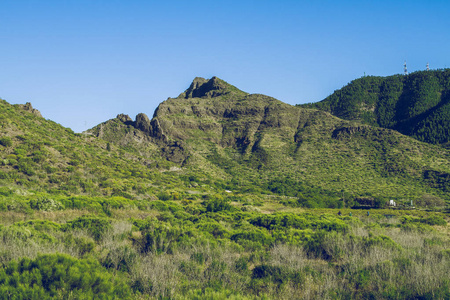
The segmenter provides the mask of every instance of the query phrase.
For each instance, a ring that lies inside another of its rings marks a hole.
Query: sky
[[[385,76],[402,73],[405,60],[410,72],[425,69],[428,62],[432,70],[450,67],[450,1],[385,1],[319,1],[264,1],[238,1],[66,0],[0,0],[0,97],[12,104],[30,102],[43,116],[77,132],[82,132],[121,113],[127,114],[134,119],[138,113],[145,113],[151,117],[158,104],[170,97],[175,97],[187,89],[194,78],[216,76],[246,92],[266,94],[289,104],[296,104],[320,101],[349,82],[364,75]]]

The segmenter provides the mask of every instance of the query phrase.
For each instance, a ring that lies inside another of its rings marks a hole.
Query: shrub
[[[438,225],[445,226],[447,223],[443,217],[434,214],[427,217],[417,218],[418,217],[407,216],[403,216],[400,220],[402,224],[417,223],[419,223],[431,225]]]
[[[77,259],[67,255],[59,254],[53,254],[49,255],[39,255],[36,259],[32,260],[24,258],[19,261],[12,261],[6,268],[0,269],[0,298],[5,299],[49,299],[57,296],[63,298],[102,299],[116,298],[125,299],[131,297],[131,291],[122,278],[115,278],[110,274],[94,259]]]
[[[348,225],[342,220],[334,216],[328,215],[324,215],[318,216],[306,213],[300,215],[286,214],[262,215],[252,219],[248,222],[256,226],[263,227],[270,230],[277,229],[289,228],[304,229],[324,229],[329,231],[334,230],[332,231],[346,232],[348,229]]]
[[[216,199],[207,200],[202,203],[206,208],[207,212],[212,212],[227,211],[231,211],[233,207],[232,206],[229,202],[229,200],[224,199],[220,198],[216,198]]]
[[[6,147],[10,147],[12,145],[12,141],[10,137],[1,137],[0,140],[0,145],[2,145]]]
[[[54,211],[63,209],[63,205],[59,202],[52,199],[46,198],[41,197],[41,198],[30,200],[30,207],[33,209],[43,211]]]
[[[270,246],[273,242],[272,236],[266,233],[262,230],[256,228],[253,230],[240,230],[233,234],[230,239],[243,246],[249,249],[257,249],[263,246]]]
[[[83,216],[68,222],[62,228],[66,230],[69,229],[83,229],[87,230],[90,235],[98,242],[103,236],[111,227],[110,222],[106,219],[98,217],[90,216]]]
[[[75,197],[65,198],[61,199],[62,204],[63,204],[66,209],[87,209],[91,211],[101,211],[103,206],[99,203],[102,202],[96,198],[83,196],[77,196]]]
[[[117,270],[125,272],[132,272],[133,268],[136,263],[138,259],[137,253],[134,249],[127,245],[121,245],[112,248],[104,259],[102,259],[102,265],[107,268],[111,268]]]
[[[13,194],[13,190],[11,188],[7,187],[0,187],[0,195],[3,196],[11,196]]]
[[[171,197],[169,193],[163,191],[163,192],[158,193],[157,196],[159,200],[165,201],[170,200]]]
[[[36,174],[35,170],[33,168],[27,160],[20,160],[17,165],[17,169],[21,172],[29,176],[32,176]]]

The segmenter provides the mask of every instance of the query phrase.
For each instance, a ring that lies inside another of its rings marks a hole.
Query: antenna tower
[[[407,67],[406,60],[404,63],[404,74],[407,75],[408,75]]]
[[[427,61],[426,70],[429,71],[430,70],[429,65],[429,63]]]

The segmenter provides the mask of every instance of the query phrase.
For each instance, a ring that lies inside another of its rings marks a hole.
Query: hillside
[[[450,139],[450,91],[450,69],[416,72],[406,76],[398,75],[383,77],[370,76],[357,79],[351,82],[346,86],[319,102],[299,106],[323,110],[344,119],[357,121],[370,125],[393,129],[422,141],[434,144],[441,144],[448,143]]]
[[[208,80],[197,77],[185,92],[160,104],[152,119],[141,113],[134,120],[122,114],[97,126],[88,132],[78,134],[42,117],[31,105],[12,105],[0,100],[0,299],[337,299],[448,299],[450,295],[448,271],[450,267],[448,212],[438,203],[447,198],[450,174],[449,151],[442,147],[421,142],[391,130],[343,120],[319,110],[294,107],[264,95],[250,95],[215,77]],[[350,209],[356,196],[383,206],[385,199],[395,199],[401,203],[413,199],[419,209]],[[347,201],[344,209],[342,197]]]
[[[176,165],[161,157],[160,150],[157,145],[145,142],[145,149],[149,149],[144,157],[137,149],[124,148],[118,145],[114,145],[90,135],[76,134],[71,130],[44,118],[30,106],[12,105],[1,99],[0,104],[0,126],[1,130],[0,147],[0,184],[1,194],[11,199],[21,196],[35,198],[40,195],[53,194],[55,198],[58,195],[120,196],[128,198],[154,198],[159,191],[174,186],[183,186],[180,176],[171,171]]]
[[[170,98],[160,104],[151,120],[140,113],[135,122],[120,115],[94,128],[90,132],[111,142],[135,148],[142,148],[141,138],[131,138],[142,134],[163,150],[165,157],[182,167],[205,175],[211,182],[222,182],[227,189],[258,193],[272,192],[285,195],[298,197],[303,205],[333,205],[338,198],[373,197],[400,199],[417,199],[429,193],[446,199],[450,166],[448,149],[422,143],[391,130],[343,120],[323,111],[292,106],[265,95],[246,93],[213,76],[210,80],[196,78],[187,90],[175,98]]]

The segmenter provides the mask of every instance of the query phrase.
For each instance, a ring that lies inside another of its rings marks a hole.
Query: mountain
[[[145,143],[145,148],[150,150],[143,156],[135,149],[126,149],[111,144],[91,135],[79,134],[52,121],[44,119],[37,110],[32,108],[31,104],[21,105],[12,105],[0,99],[0,195],[11,197],[11,195],[22,196],[33,196],[49,194],[58,195],[122,196],[129,198],[151,198],[160,191],[160,186],[169,187],[173,184],[183,186],[179,176],[169,170],[177,165],[161,157],[158,146],[150,143]]]
[[[449,294],[449,248],[448,213],[441,210],[448,193],[450,150],[421,142],[392,130],[340,119],[324,111],[291,106],[268,96],[246,93],[217,78],[206,79],[196,78],[189,88],[177,97],[161,103],[151,119],[141,112],[134,120],[123,113],[80,135],[43,117],[30,105],[11,105],[0,99],[0,299],[156,299],[327,299],[331,298],[366,299],[447,299]],[[375,209],[371,210],[351,209],[355,197],[366,203],[383,204],[388,198],[404,204],[413,198],[417,207],[440,207],[436,211]]]
[[[300,106],[318,109],[329,112],[336,116],[348,120],[358,121],[365,124],[393,129],[422,141],[435,144],[444,144],[449,142],[450,138],[450,84],[450,69],[441,70],[416,72],[408,75],[397,75],[385,77],[378,77],[370,76],[354,80],[322,101]]]
[[[129,116],[120,115],[91,129],[89,133],[115,144],[139,150],[141,155],[149,155],[153,150],[145,148],[147,144],[157,145],[162,156],[210,182],[220,183],[223,188],[252,193],[275,193],[298,197],[306,203],[310,198],[316,201],[346,197],[379,197],[401,199],[417,198],[429,193],[445,198],[449,189],[450,168],[449,151],[441,147],[423,143],[392,130],[341,119],[321,110],[292,106],[271,97],[259,94],[248,94],[214,76],[210,79],[196,78],[187,90],[175,98],[169,98],[158,106],[151,120],[145,115],[139,114],[134,122]]]

